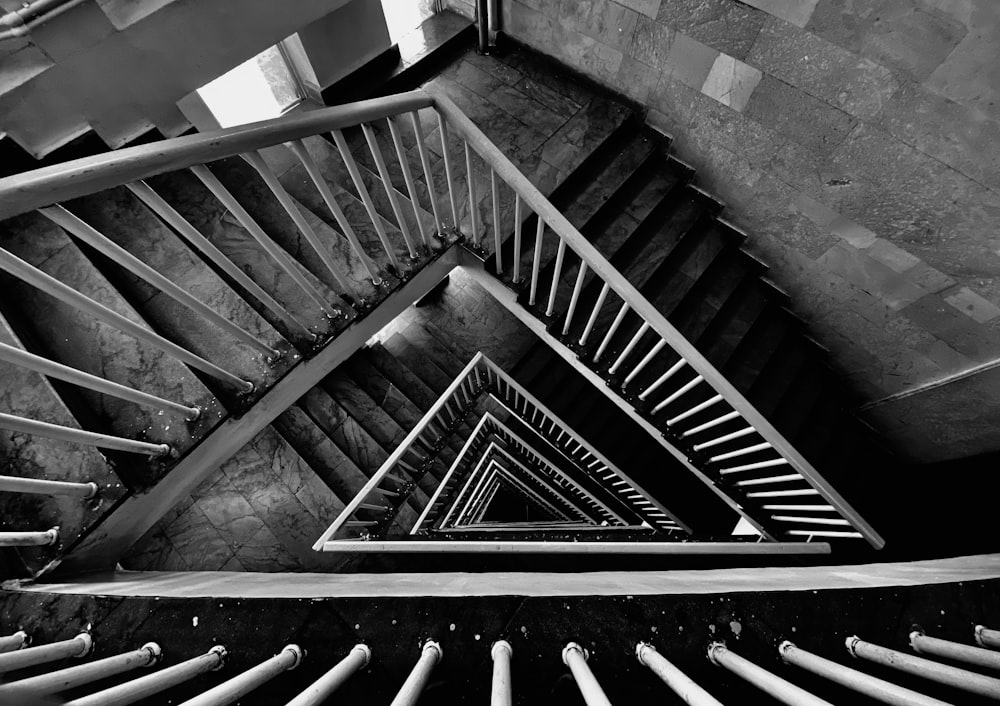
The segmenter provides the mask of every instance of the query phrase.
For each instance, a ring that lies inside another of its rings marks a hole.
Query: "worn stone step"
[[[204,410],[198,420],[188,423],[176,414],[166,413],[87,390],[80,391],[79,396],[86,403],[98,430],[130,438],[168,444],[179,453],[189,448],[220,420],[224,412],[216,398],[186,366],[164,353],[80,312],[26,284],[11,278],[8,286],[13,300],[19,303],[18,320],[26,329],[36,353],[98,376],[184,404],[199,406]],[[63,230],[40,215],[28,214],[4,222],[0,235],[0,245],[55,278],[143,327],[149,328],[146,323]],[[155,477],[166,470],[162,461],[147,465],[130,454],[129,458]]]

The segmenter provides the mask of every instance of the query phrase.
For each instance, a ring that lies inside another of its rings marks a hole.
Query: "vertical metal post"
[[[154,456],[168,455],[172,449],[166,444],[155,444],[102,434],[21,417],[0,412],[0,428],[86,445]]]
[[[735,674],[779,701],[790,706],[832,706],[830,703],[775,675],[729,650],[723,643],[713,643],[708,649],[708,656],[712,663],[722,667]]]
[[[846,647],[852,656],[896,669],[900,671],[993,699],[1000,699],[1000,680],[883,647],[866,642],[855,636],[846,639]]]
[[[451,162],[447,124],[442,113],[436,110],[439,126],[439,130],[442,146],[442,158],[444,162],[448,192],[453,221],[453,226],[456,231],[460,231],[454,182]]]
[[[55,544],[58,540],[58,527],[43,531],[22,531],[0,532],[0,547],[39,546],[47,546]]]
[[[204,654],[144,676],[68,702],[63,706],[126,706],[133,704],[185,682],[201,674],[220,669],[223,665],[227,653],[223,646],[217,645]]]
[[[231,704],[281,673],[293,669],[299,665],[303,657],[303,651],[296,645],[287,645],[280,653],[233,678],[183,703],[182,706],[218,706],[222,704]]]
[[[982,625],[976,625],[974,629],[974,634],[977,644],[987,648],[1000,649],[1000,631],[989,629]]]
[[[418,113],[414,111],[410,113],[412,124],[416,138],[418,151],[428,190],[436,231],[439,236],[442,232],[442,227],[437,200],[437,196],[433,176],[433,171],[430,164],[429,157],[421,124]]]
[[[1000,669],[1000,652],[993,651],[928,636],[918,631],[912,631],[909,636],[911,646],[916,652],[933,656],[967,663],[976,666],[995,670]]]
[[[569,667],[587,706],[611,706],[610,702],[587,664],[589,654],[583,647],[576,643],[570,642],[564,648],[562,652],[562,661]]]
[[[473,245],[480,246],[478,199],[476,190],[474,174],[472,168],[472,150],[467,140],[464,144],[465,159],[467,178],[467,183],[469,198],[469,205],[470,225],[472,232],[472,239]]]
[[[650,669],[656,675],[676,694],[686,703],[692,706],[722,706],[722,704],[659,653],[653,646],[647,643],[640,642],[636,646],[636,656],[639,662]]]
[[[512,700],[511,661],[512,657],[512,646],[505,640],[499,640],[492,645],[491,654],[494,663],[493,670],[491,701],[491,706],[512,706]]]
[[[364,644],[358,644],[353,647],[350,653],[325,674],[287,704],[287,706],[318,706],[326,702],[327,698],[332,694],[351,676],[369,663],[371,652],[370,648]]]
[[[778,647],[779,654],[786,663],[794,665],[879,701],[896,706],[949,706],[946,702],[935,699],[823,658],[798,648],[792,642],[784,641]]]
[[[0,654],[0,674],[25,668],[73,657],[83,657],[90,653],[93,646],[93,641],[89,633],[82,633],[70,639],[23,649],[17,651]]]
[[[25,696],[41,696],[59,693],[135,669],[152,666],[160,660],[162,652],[158,644],[150,642],[138,649],[91,662],[19,680],[0,686],[0,703],[9,703],[3,698],[16,695]]]
[[[487,0],[477,0],[476,8],[477,6],[476,16],[477,22],[478,42],[477,49],[478,53],[483,54],[489,53],[490,46],[489,41],[489,12]]]
[[[27,633],[22,630],[20,630],[10,635],[0,637],[0,653],[12,652],[26,647],[29,641],[29,637]]]
[[[0,492],[12,492],[28,494],[38,494],[43,495],[77,497],[85,499],[93,498],[97,493],[99,489],[96,483],[91,482],[83,483],[26,478],[10,476],[0,476]],[[0,638],[0,646],[2,643],[4,638]],[[0,652],[6,651],[0,647]]]
[[[423,644],[421,656],[417,662],[392,702],[390,706],[414,706],[419,699],[433,670],[442,657],[443,652],[439,644],[433,640],[428,640]]]
[[[497,175],[495,170],[491,169],[491,192],[493,212],[494,241],[496,270],[498,275],[502,274],[503,269],[501,253],[501,224],[498,180]]]

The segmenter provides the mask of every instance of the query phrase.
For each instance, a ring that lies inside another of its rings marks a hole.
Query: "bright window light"
[[[300,100],[297,84],[281,52],[276,47],[272,47],[198,89],[198,93],[220,125],[224,128],[278,117]]]

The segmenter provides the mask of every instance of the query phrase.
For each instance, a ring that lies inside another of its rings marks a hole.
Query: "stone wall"
[[[727,216],[750,233],[747,247],[771,266],[774,280],[791,294],[795,307],[871,407],[867,413],[899,450],[916,460],[940,460],[1000,448],[1000,391],[998,375],[979,374],[923,392],[926,387],[1000,358],[1000,77],[1000,3],[985,0],[623,0],[503,0],[504,30],[512,37],[550,55],[648,107],[648,122],[675,137],[674,151],[698,168],[700,183],[728,203]]]

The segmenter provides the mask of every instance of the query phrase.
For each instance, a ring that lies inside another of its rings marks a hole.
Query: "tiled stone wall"
[[[990,0],[525,0],[504,0],[504,29],[512,37],[550,55],[648,107],[648,122],[675,136],[675,152],[698,168],[701,183],[728,202],[727,216],[751,234],[747,247],[772,266],[773,278],[791,294],[796,308],[872,407],[870,418],[915,459],[942,459],[1000,448],[1000,395],[979,391],[980,407],[965,404],[969,386],[986,385],[985,376],[900,400],[894,397],[1000,357],[1000,71],[1000,3]]]

